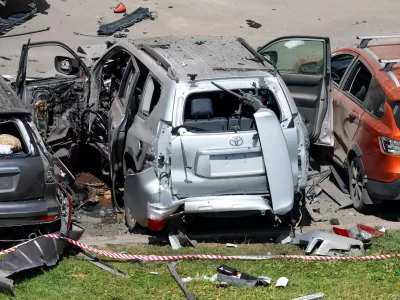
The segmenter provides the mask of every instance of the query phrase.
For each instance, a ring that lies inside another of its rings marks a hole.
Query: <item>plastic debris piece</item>
[[[150,272],[150,274],[155,275],[159,275],[159,273],[157,272]]]
[[[214,274],[213,276],[209,277],[205,275],[203,275],[203,279],[206,280],[213,282],[215,282],[217,279],[217,275],[219,274]]]
[[[124,4],[123,3],[119,3],[119,5],[118,6],[114,8],[114,13],[124,13],[126,12],[126,8]]]
[[[186,283],[187,282],[189,282],[193,280],[193,278],[189,277],[185,277],[187,278],[182,278],[182,281]]]
[[[288,278],[284,277],[280,277],[277,281],[275,285],[275,287],[285,287],[287,286],[289,281]]]
[[[235,248],[239,247],[235,244],[229,243],[228,243],[227,242],[226,247]]]
[[[308,295],[295,298],[291,299],[292,300],[314,300],[319,299],[325,296],[325,294],[321,293],[315,293],[317,294]]]

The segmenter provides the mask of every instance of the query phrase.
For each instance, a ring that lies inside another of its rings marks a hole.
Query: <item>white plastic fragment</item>
[[[238,246],[236,244],[228,243],[227,242],[226,247],[237,248]]]
[[[182,281],[186,283],[187,282],[189,282],[193,280],[193,278],[189,277],[185,277],[187,278],[182,278]]]
[[[289,281],[288,278],[284,277],[280,277],[277,281],[275,287],[285,287],[287,286]]]
[[[379,230],[381,232],[386,233],[386,229],[383,225]]]
[[[159,273],[157,272],[150,272],[150,274],[155,275],[159,275]]]
[[[209,277],[205,275],[203,275],[203,279],[206,280],[213,282],[215,282],[217,279],[217,274],[212,275],[214,276]]]
[[[292,300],[314,300],[319,299],[325,296],[323,293],[315,293],[317,294],[308,295],[304,296],[291,299]]]

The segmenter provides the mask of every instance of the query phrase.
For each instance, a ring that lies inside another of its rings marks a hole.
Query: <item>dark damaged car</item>
[[[61,204],[57,197],[57,184],[52,156],[48,152],[36,128],[31,116],[31,112],[26,109],[19,98],[5,81],[0,78],[0,228],[27,225],[55,224],[61,218]]]

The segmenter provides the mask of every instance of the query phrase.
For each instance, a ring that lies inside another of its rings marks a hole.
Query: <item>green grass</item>
[[[189,290],[201,299],[288,299],[314,293],[321,292],[326,293],[326,299],[400,299],[400,259],[389,259],[381,261],[361,262],[307,262],[286,260],[262,261],[182,261],[177,266],[177,270],[181,277],[191,277],[196,279],[188,283]],[[166,262],[152,262],[142,265],[138,263],[110,262],[132,277],[125,279],[102,270],[91,264],[81,257],[68,257],[62,259],[55,268],[37,270],[36,276],[15,281],[15,289],[18,299],[114,299],[184,299],[183,294],[169,273]],[[198,249],[187,248],[174,251],[168,246],[127,245],[102,247],[115,250],[138,254],[172,254],[197,253],[239,255],[264,255],[270,252],[274,254],[299,254],[303,253],[298,247],[289,245],[273,245],[269,244],[241,245],[237,248],[227,248],[223,245],[208,244],[200,245]],[[269,276],[275,280],[283,275],[289,279],[289,284],[286,288],[260,287],[246,290],[234,287],[216,289],[215,284],[199,279],[202,275],[213,276],[219,264],[225,264],[255,276]],[[367,250],[367,255],[394,253],[400,253],[400,232],[391,232],[382,237],[375,239],[371,248]],[[0,299],[11,299],[13,298],[0,294]],[[149,272],[160,272],[154,276]]]

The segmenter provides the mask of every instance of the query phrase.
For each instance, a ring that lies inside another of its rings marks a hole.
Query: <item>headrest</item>
[[[191,119],[212,117],[213,115],[213,111],[212,100],[209,98],[200,98],[196,99],[192,99],[191,104]]]

